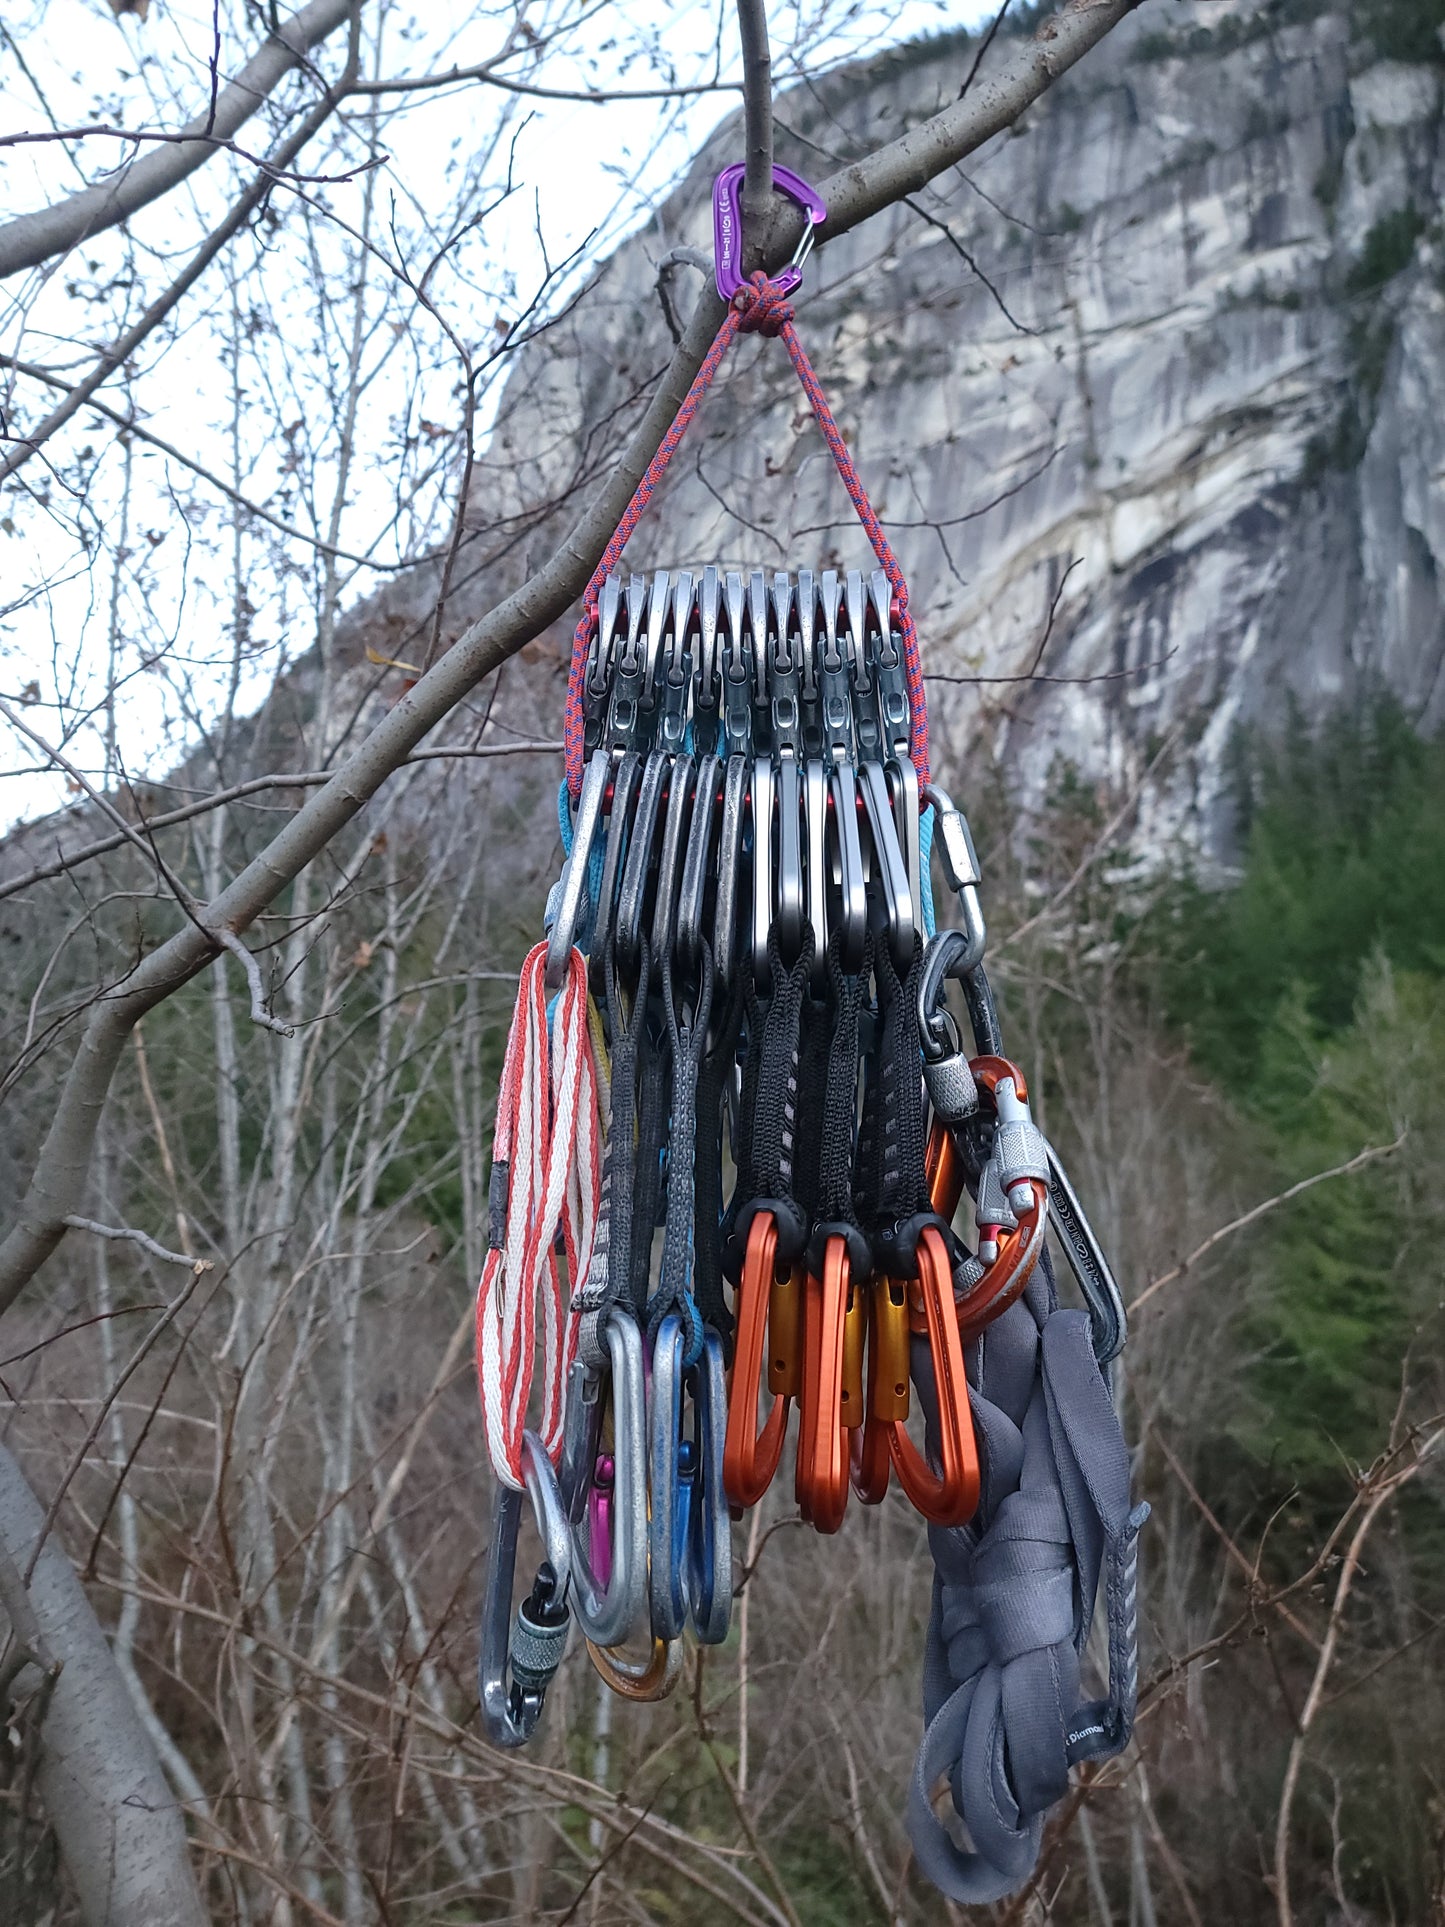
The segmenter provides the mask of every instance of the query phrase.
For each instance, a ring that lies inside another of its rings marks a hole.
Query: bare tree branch
[[[1404,1144],[1408,1132],[1402,1131],[1393,1142],[1385,1145],[1367,1146],[1346,1161],[1301,1179],[1282,1192],[1264,1200],[1247,1212],[1214,1231],[1176,1266],[1151,1281],[1130,1304],[1131,1314],[1136,1312],[1167,1285],[1177,1280],[1219,1243],[1320,1183],[1351,1174],[1380,1159],[1390,1156]]]
[[[771,68],[765,0],[736,0],[744,73],[745,169],[741,206],[744,225],[743,258],[747,266],[754,251],[760,263],[765,250],[772,213],[773,171],[773,121]],[[749,247],[749,228],[753,237]]]
[[[126,1227],[112,1227],[82,1216],[72,1214],[65,1220],[68,1228],[84,1231],[108,1240],[134,1243],[160,1261],[183,1266],[197,1275],[213,1269],[213,1261],[169,1250],[147,1234],[137,1229]]]
[[[163,196],[197,169],[252,116],[286,76],[347,19],[352,0],[312,0],[272,33],[208,107],[175,138],[179,142],[137,160],[107,179],[49,207],[20,216],[0,226],[0,279],[37,266],[95,235],[121,223],[138,210]]]
[[[99,356],[93,369],[28,436],[17,437],[18,447],[0,466],[0,482],[16,472],[68,421],[156,329],[260,205],[290,163],[330,117],[356,71],[359,54],[359,0],[347,0],[341,11],[351,13],[352,27],[346,67],[335,88],[329,86],[293,134],[285,140],[172,283],[146,309],[116,342]],[[338,0],[315,0],[316,5],[334,6]],[[0,273],[4,273],[3,256],[0,252]],[[4,241],[4,230],[0,230],[0,250]]]
[[[232,802],[276,790],[318,788],[332,780],[335,770],[279,772],[250,779],[168,811],[139,818],[140,826],[148,833],[201,817]],[[130,826],[0,884],[0,902],[42,882],[68,873],[131,842]],[[457,759],[480,760],[527,754],[559,754],[563,747],[561,740],[519,740],[492,744],[445,746],[417,749],[403,767],[413,767],[426,762]]]

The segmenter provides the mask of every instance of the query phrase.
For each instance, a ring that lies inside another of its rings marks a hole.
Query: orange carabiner
[[[837,1532],[846,1510],[850,1456],[844,1441],[845,1390],[851,1267],[847,1239],[832,1235],[826,1241],[821,1279],[809,1275],[806,1282],[804,1371],[795,1488],[800,1509],[820,1533]],[[861,1369],[854,1398],[861,1407]]]
[[[909,1292],[903,1282],[882,1275],[874,1280],[869,1304],[867,1399],[866,1417],[861,1436],[853,1442],[852,1485],[863,1504],[879,1504],[886,1494],[891,1474],[891,1459],[888,1447],[889,1429],[892,1423],[906,1421],[910,1408]]]
[[[775,1274],[778,1234],[776,1220],[771,1211],[759,1210],[750,1225],[738,1292],[736,1345],[729,1396],[723,1467],[724,1486],[730,1505],[748,1508],[760,1499],[776,1473],[785,1440],[791,1396],[786,1390],[776,1390],[761,1433],[757,1428],[757,1413]],[[791,1366],[777,1375],[783,1378],[792,1376]]]
[[[970,1409],[948,1248],[938,1227],[929,1223],[920,1233],[917,1246],[918,1280],[933,1366],[937,1403],[937,1445],[941,1471],[936,1473],[913,1443],[902,1421],[887,1424],[888,1449],[900,1482],[916,1509],[934,1524],[958,1526],[970,1519],[979,1502],[980,1472]]]

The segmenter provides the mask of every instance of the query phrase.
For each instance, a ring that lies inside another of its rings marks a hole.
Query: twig
[[[182,1266],[198,1276],[214,1268],[214,1261],[169,1250],[146,1233],[131,1227],[112,1227],[72,1213],[63,1220],[69,1229],[85,1231],[108,1240],[134,1243],[161,1261]]]
[[[250,994],[250,1013],[252,1021],[261,1027],[285,1037],[294,1037],[294,1027],[275,1018],[268,1009],[265,988],[257,959],[235,932],[223,924],[207,926],[220,945],[241,962],[247,978]]]
[[[1177,725],[1168,735],[1118,809],[1101,831],[1074,871],[1050,902],[993,946],[995,955],[1018,942],[1027,934],[1054,914],[1079,886],[1093,866],[1106,851],[1138,803],[1151,777],[1172,750],[1181,732]]]
[[[294,133],[284,141],[172,283],[143,312],[110,348],[101,353],[90,373],[69,392],[65,399],[28,435],[16,438],[19,446],[0,464],[0,482],[16,472],[67,422],[159,326],[271,192],[290,163],[331,116],[356,71],[359,54],[359,0],[352,0],[350,41],[345,71],[335,88],[328,87]]]
[[[943,235],[970,270],[983,285],[1005,319],[1018,333],[1035,338],[1040,331],[1020,322],[1011,312],[998,289],[979,265],[976,259],[953,232],[948,223],[927,210],[913,196],[905,196],[903,202],[918,218]]]
[[[1213,1232],[1177,1266],[1150,1282],[1130,1305],[1131,1316],[1165,1286],[1178,1280],[1209,1251],[1226,1238],[1247,1227],[1278,1207],[1323,1182],[1351,1174],[1373,1162],[1393,1154],[1404,1144],[1409,1130],[1403,1130],[1392,1143],[1381,1146],[1366,1146],[1347,1161],[1304,1178]]]
[[[1308,1734],[1321,1705],[1340,1633],[1345,1605],[1358,1572],[1366,1540],[1383,1506],[1417,1475],[1445,1432],[1437,1431],[1422,1444],[1408,1463],[1383,1477],[1376,1473],[1366,1480],[1364,1489],[1369,1491],[1375,1477],[1379,1479],[1353,1533],[1341,1567],[1324,1640],[1288,1757],[1277,1820],[1274,1853],[1274,1886],[1279,1927],[1292,1927],[1293,1915],[1289,1887],[1289,1833],[1293,1804]]]

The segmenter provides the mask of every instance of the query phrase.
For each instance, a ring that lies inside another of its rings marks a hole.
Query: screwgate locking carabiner
[[[546,1691],[564,1656],[571,1623],[567,1599],[571,1575],[571,1534],[552,1465],[536,1433],[523,1432],[522,1459],[525,1488],[546,1553],[532,1589],[513,1619],[511,1601],[524,1492],[499,1482],[496,1489],[488,1574],[482,1617],[478,1678],[483,1723],[492,1744],[508,1749],[523,1746],[531,1737],[542,1712]]]

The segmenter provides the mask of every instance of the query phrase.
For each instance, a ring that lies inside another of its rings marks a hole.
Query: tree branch
[[[725,316],[715,290],[706,288],[629,445],[595,490],[573,532],[533,576],[465,631],[449,651],[404,695],[334,776],[205,910],[205,923],[241,931],[259,915],[356,815],[420,742],[480,681],[561,617],[581,593]],[[197,974],[211,960],[213,939],[194,925],[183,928],[139,963],[114,992],[93,1006],[14,1224],[0,1248],[0,1311],[11,1303],[63,1237],[66,1219],[82,1201],[100,1109],[130,1031],[137,1020]],[[1044,23],[1034,41],[1022,44],[997,75],[919,126],[829,178],[823,185],[830,237],[851,229],[959,161],[1006,127],[1141,1],[1090,0]],[[782,265],[801,231],[800,222],[770,256],[770,265]]]
[[[1282,1192],[1268,1198],[1212,1233],[1178,1265],[1151,1281],[1130,1305],[1131,1316],[1167,1285],[1177,1280],[1219,1243],[1320,1183],[1353,1173],[1378,1160],[1391,1155],[1403,1146],[1407,1133],[1403,1131],[1388,1145],[1367,1146],[1346,1161],[1301,1179]]]
[[[144,156],[108,178],[48,207],[20,216],[0,226],[0,279],[39,265],[84,241],[121,223],[138,210],[163,196],[197,169],[255,113],[283,79],[348,18],[351,0],[311,0],[269,37],[235,77],[175,139],[177,143]]]
[[[741,205],[744,229],[743,248],[745,265],[755,252],[761,262],[773,213],[773,125],[771,68],[765,0],[736,0],[744,75],[745,167]],[[749,249],[749,231],[753,240]]]
[[[335,87],[329,87],[299,126],[280,146],[176,278],[109,349],[102,352],[90,374],[77,383],[30,435],[15,438],[19,446],[0,465],[0,483],[14,473],[88,401],[97,389],[123,364],[162,322],[210,264],[250,218],[294,158],[328,120],[356,72],[359,59],[359,0],[348,0],[344,9],[353,19],[346,68]],[[0,230],[0,244],[3,248],[4,230]]]
[[[229,803],[277,789],[320,787],[333,779],[334,769],[288,772],[282,771],[247,780],[174,809],[138,819],[147,833],[195,819]],[[43,882],[70,872],[132,841],[129,828],[104,837],[0,884],[0,901]],[[414,767],[425,762],[451,759],[480,760],[524,754],[559,754],[564,746],[560,740],[520,740],[493,744],[445,746],[415,751],[402,767]]]
[[[39,1790],[89,1927],[204,1927],[205,1918],[190,1862],[183,1817],[74,1568],[57,1541],[46,1536],[46,1518],[11,1452],[0,1444],[0,1547],[14,1572],[33,1566],[26,1590],[34,1628],[57,1666],[39,1734]]]
[[[198,1275],[213,1268],[213,1261],[168,1250],[147,1234],[134,1228],[107,1226],[95,1220],[73,1214],[64,1221],[68,1228],[85,1231],[107,1240],[133,1242],[160,1261],[180,1265]]]

